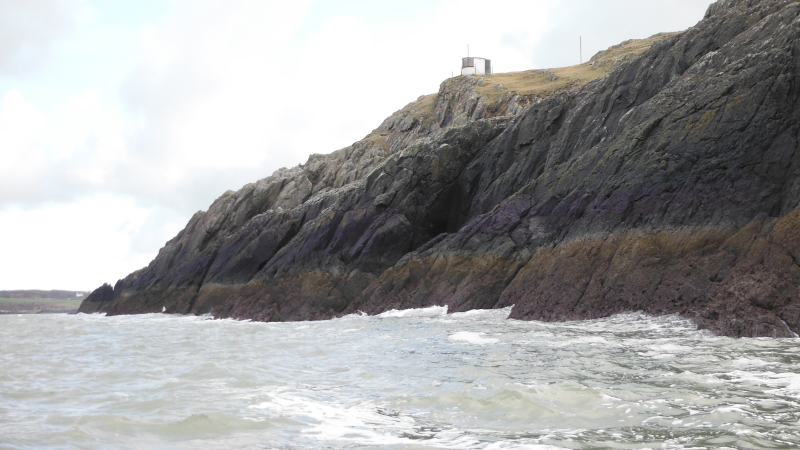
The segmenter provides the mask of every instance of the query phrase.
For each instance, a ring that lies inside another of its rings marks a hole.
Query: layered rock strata
[[[787,0],[720,0],[691,30],[654,39],[647,51],[619,59],[614,70],[596,60],[598,79],[538,96],[509,91],[493,97],[481,95],[480,85],[493,82],[491,77],[459,77],[446,81],[436,96],[423,97],[387,119],[374,133],[352,146],[328,155],[313,155],[306,164],[285,170],[217,199],[207,212],[199,212],[148,266],[90,296],[81,307],[82,312],[102,311],[112,314],[153,312],[190,313],[270,321],[324,319],[359,311],[373,314],[392,309],[445,304],[452,311],[513,306],[511,318],[545,320],[590,319],[628,311],[681,315],[714,332],[732,336],[793,336],[800,331],[800,156],[800,2]]]

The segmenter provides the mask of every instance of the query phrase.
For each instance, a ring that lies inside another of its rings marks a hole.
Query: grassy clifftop
[[[420,136],[451,124],[442,121],[443,103],[448,102],[443,97],[452,96],[454,102],[462,106],[467,105],[472,108],[468,113],[478,112],[473,119],[517,114],[535,102],[556,93],[572,90],[592,81],[607,76],[613,69],[647,50],[655,43],[677,33],[660,33],[645,39],[626,41],[598,53],[585,63],[567,67],[467,76],[457,76],[444,81],[440,92],[421,96],[395,113],[364,139],[383,147],[388,151],[391,145],[387,139],[400,130],[407,131],[416,130]],[[464,123],[456,121],[452,124],[460,125]]]
[[[485,79],[482,85],[476,88],[477,92],[491,101],[497,101],[505,92],[513,92],[522,97],[531,98],[543,98],[560,91],[570,90],[607,75],[616,67],[647,50],[655,43],[676,33],[660,33],[646,39],[634,40],[629,40],[597,53],[586,63],[567,67],[531,70],[519,72],[497,73],[478,77]]]

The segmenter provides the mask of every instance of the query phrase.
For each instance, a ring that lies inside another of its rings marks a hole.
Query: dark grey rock
[[[457,77],[446,80],[435,98],[423,97],[386,119],[374,133],[356,144],[328,155],[312,155],[305,165],[285,170],[216,199],[207,212],[198,212],[149,266],[119,281],[103,301],[84,302],[86,308],[115,314],[166,311],[263,320],[319,320],[357,311],[376,313],[391,309],[448,304],[450,311],[511,306],[514,318],[544,320],[593,319],[627,311],[682,315],[715,332],[733,336],[792,336],[800,330],[800,151],[800,20],[800,2],[787,0],[722,0],[711,6],[702,21],[685,32],[665,37],[640,55],[620,58],[607,76],[571,90],[520,105],[521,99],[510,91],[492,104],[475,89],[481,77]]]

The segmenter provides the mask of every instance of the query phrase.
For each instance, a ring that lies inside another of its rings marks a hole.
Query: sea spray
[[[269,448],[351,448],[360,446],[390,448],[736,448],[791,447],[800,445],[800,360],[794,339],[734,339],[714,336],[675,316],[620,315],[586,322],[546,323],[508,320],[509,309],[447,314],[445,308],[428,308],[313,322],[266,323],[158,314],[106,317],[99,315],[25,315],[0,317],[0,447],[44,448],[48,447]]]

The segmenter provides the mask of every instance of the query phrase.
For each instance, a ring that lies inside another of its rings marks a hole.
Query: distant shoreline
[[[28,290],[0,290],[0,302],[4,299],[25,299],[48,300],[65,300],[84,299],[91,291],[53,290],[38,290],[30,289]]]
[[[48,310],[30,311],[22,310],[14,311],[0,310],[0,315],[16,315],[23,314],[27,315],[40,314],[76,314],[78,310],[76,308],[69,310]]]
[[[0,314],[31,314],[54,313],[76,313],[84,297],[76,297],[74,292],[71,297],[66,295],[54,298],[48,298],[34,297],[30,298],[20,297],[13,297],[2,295],[2,293],[7,293],[10,291],[0,291]],[[45,291],[26,291],[29,292],[47,292]]]

